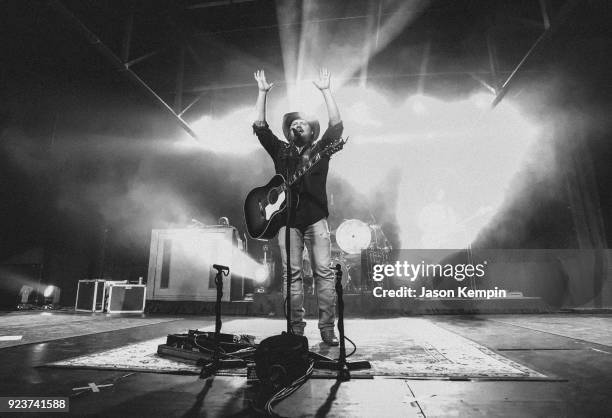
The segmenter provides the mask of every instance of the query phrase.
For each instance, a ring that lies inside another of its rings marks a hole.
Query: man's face
[[[296,119],[291,123],[290,128],[290,136],[297,146],[303,146],[311,142],[313,136],[313,132],[310,125],[306,120],[302,119]],[[294,130],[300,133],[296,136]]]

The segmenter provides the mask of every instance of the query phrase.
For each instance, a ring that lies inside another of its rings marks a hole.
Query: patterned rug
[[[370,360],[372,369],[364,373],[376,376],[427,379],[483,379],[506,380],[549,380],[547,376],[509,359],[483,346],[437,326],[428,320],[421,318],[396,318],[392,319],[353,319],[347,321],[345,327],[347,334],[358,346],[358,350],[349,360]],[[51,363],[44,366],[187,374],[199,374],[199,367],[156,355],[157,345],[165,343],[165,336],[111,350]],[[252,318],[224,322],[223,332],[256,335],[258,342],[267,336],[279,334],[285,326],[285,321],[272,319]],[[321,345],[315,321],[310,321],[305,334],[311,344],[311,350],[336,359],[340,350]],[[226,372],[228,374],[245,374],[244,370]],[[351,352],[352,346],[347,342],[347,352]],[[213,328],[203,328],[209,332]]]
[[[58,312],[27,312],[23,313],[11,313],[0,315],[0,349],[24,344],[28,344],[99,333],[177,320],[179,318],[152,318],[128,316],[122,316],[99,313],[95,314],[90,313]],[[2,336],[15,337],[2,341]]]

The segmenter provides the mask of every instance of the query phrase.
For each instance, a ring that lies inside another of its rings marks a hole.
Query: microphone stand
[[[222,323],[221,316],[221,301],[223,294],[223,276],[229,276],[229,267],[221,265],[213,264],[213,268],[217,270],[217,273],[215,279],[216,289],[215,320],[214,349],[211,360],[207,363],[203,364],[200,374],[200,378],[206,378],[215,374],[220,369],[230,369],[247,367],[245,361],[241,359],[221,359],[221,334]]]
[[[290,182],[290,165],[295,157],[294,152],[294,141],[291,135],[289,135],[289,146],[285,155],[284,154],[285,164],[286,205],[287,211],[286,216],[285,237],[286,269],[286,300],[285,304],[287,325],[287,334],[293,335],[291,303],[291,289],[292,283],[291,276],[290,225],[292,205],[292,192]]]
[[[335,287],[337,295],[338,309],[338,324],[340,348],[339,360],[322,360],[315,362],[315,368],[337,371],[337,381],[347,381],[351,379],[350,371],[355,370],[370,369],[371,365],[369,361],[363,361],[347,362],[345,342],[344,321],[344,307],[341,264],[336,264],[336,280]]]

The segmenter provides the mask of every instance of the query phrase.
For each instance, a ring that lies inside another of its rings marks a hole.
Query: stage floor
[[[403,340],[417,322],[421,330],[441,330],[439,334],[480,344],[496,354],[547,376],[550,380],[491,380],[475,378],[441,378],[425,379],[378,376],[368,379],[357,379],[337,385],[334,380],[311,379],[291,397],[277,405],[276,411],[285,416],[389,417],[432,416],[612,416],[610,397],[612,390],[612,315],[568,314],[528,315],[426,316],[392,319],[394,329],[380,327],[381,319],[352,319],[347,324],[347,334],[357,329],[371,343],[381,334],[381,352],[396,349],[394,335]],[[220,376],[202,381],[195,376],[138,372],[38,367],[49,363],[117,348],[158,338],[187,329],[213,327],[213,317],[189,316],[185,317],[153,316],[141,317],[94,314],[55,313],[44,315],[36,312],[0,314],[0,336],[16,335],[20,329],[32,339],[37,326],[46,327],[53,323],[53,331],[43,343],[44,336],[10,347],[0,348],[0,395],[69,396],[71,416],[254,416],[248,405],[254,395],[245,378],[238,376]],[[229,330],[234,326],[240,328],[252,321],[279,321],[265,318],[226,317],[223,325]],[[310,320],[307,329],[316,330],[316,322]],[[65,332],[62,337],[61,323],[65,323]]]

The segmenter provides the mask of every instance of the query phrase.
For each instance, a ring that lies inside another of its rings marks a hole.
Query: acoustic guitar
[[[250,191],[245,199],[244,212],[248,234],[255,239],[270,239],[274,237],[285,223],[286,209],[287,187],[291,187],[305,175],[326,156],[330,157],[335,153],[341,150],[348,139],[339,138],[329,144],[321,150],[313,155],[296,169],[295,173],[287,181],[282,174],[276,174],[265,186],[257,187]],[[294,199],[294,205],[299,204],[299,197],[296,192]]]

